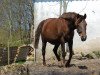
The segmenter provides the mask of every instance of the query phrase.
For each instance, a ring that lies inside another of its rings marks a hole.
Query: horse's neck
[[[76,24],[75,26],[76,19],[75,14],[74,16],[70,16],[70,20],[69,20],[71,28],[74,30],[76,29]]]
[[[75,20],[72,18],[66,19],[68,22],[68,26],[71,31],[76,29]]]

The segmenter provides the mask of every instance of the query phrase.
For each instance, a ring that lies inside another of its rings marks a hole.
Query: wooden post
[[[35,29],[32,31],[34,31],[33,35],[34,35],[33,45],[34,49],[34,61],[36,64],[36,48],[34,47],[35,41]]]
[[[34,54],[34,61],[36,64],[37,59],[36,61],[36,50],[34,46],[35,42],[35,32],[34,21],[34,13],[33,15],[33,39],[34,37],[33,42]],[[34,10],[32,11],[34,12]]]
[[[36,49],[34,49],[34,61],[36,64]]]
[[[10,63],[10,55],[9,44],[10,44],[8,40],[8,66]]]

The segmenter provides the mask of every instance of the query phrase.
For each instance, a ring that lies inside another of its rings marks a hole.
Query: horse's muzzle
[[[87,37],[88,36],[81,36],[81,40],[84,41],[86,41]]]

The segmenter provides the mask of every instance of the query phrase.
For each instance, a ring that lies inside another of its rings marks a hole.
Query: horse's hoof
[[[65,64],[65,67],[70,67],[70,64]]]
[[[69,67],[76,67],[76,65],[74,64],[67,64],[64,66]]]
[[[46,66],[46,63],[43,63],[43,66]]]
[[[61,60],[59,63],[58,61],[58,67],[65,67],[65,62],[64,64]]]
[[[58,67],[62,67],[62,62],[60,60],[58,63]]]
[[[43,64],[43,66],[46,66],[46,64]]]
[[[66,68],[67,66],[67,68],[71,66],[69,65],[65,65]]]

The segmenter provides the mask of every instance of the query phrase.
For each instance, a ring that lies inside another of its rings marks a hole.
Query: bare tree
[[[67,12],[67,5],[68,7],[69,0],[68,1],[66,0],[60,0],[60,15],[65,12]]]
[[[33,6],[34,8],[33,3],[33,1],[31,0],[0,0],[0,32],[3,32],[1,33],[0,34],[1,35],[3,36],[0,38],[0,42],[2,42],[6,44],[5,40],[6,41],[9,39],[12,45],[20,45],[21,43],[23,44],[27,42],[28,43],[30,43],[31,39],[30,41],[31,36],[32,35],[30,35],[32,31],[34,28],[33,29],[34,25],[34,11]],[[9,38],[6,38],[7,37]]]

